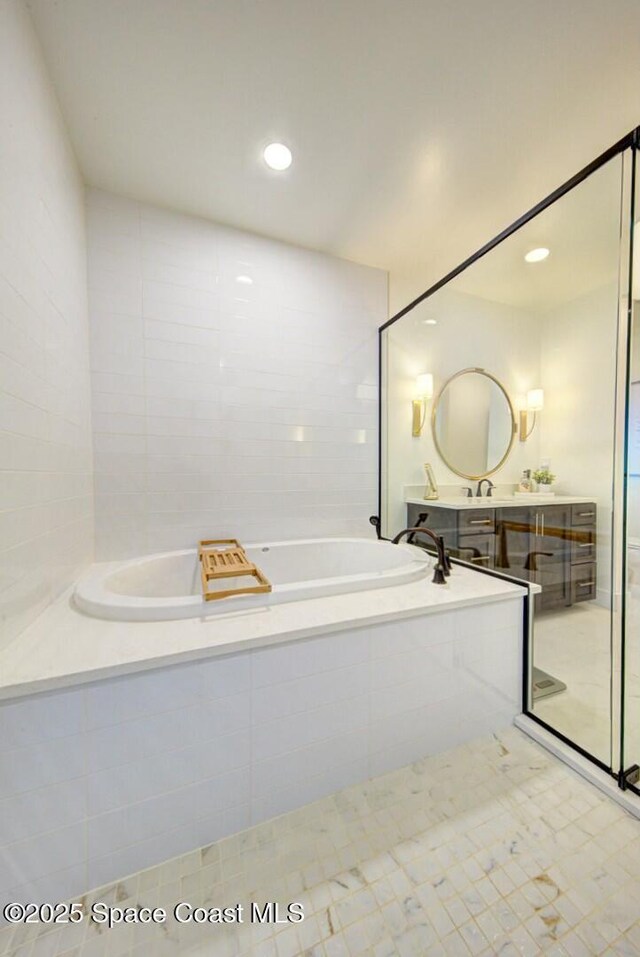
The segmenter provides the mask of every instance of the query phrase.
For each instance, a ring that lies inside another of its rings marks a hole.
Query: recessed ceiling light
[[[431,319],[425,319],[423,320],[423,324],[430,325],[434,325],[438,324],[436,319],[429,318]]]
[[[531,263],[539,262],[544,260],[550,255],[550,250],[545,247],[539,247],[531,250],[525,254],[524,258],[526,262]]]
[[[283,171],[289,168],[292,162],[292,155],[291,151],[286,145],[279,143],[270,143],[264,150],[263,154],[266,164],[272,169],[278,171]]]
[[[236,282],[247,285],[253,285],[253,280],[250,276],[246,275],[237,275],[236,278]]]

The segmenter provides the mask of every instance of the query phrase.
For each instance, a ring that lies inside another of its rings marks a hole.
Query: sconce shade
[[[412,435],[417,438],[421,435],[425,420],[427,400],[433,396],[433,375],[429,373],[417,375],[415,386],[415,393],[412,403]]]
[[[534,389],[527,392],[527,407],[528,411],[541,411],[544,406],[544,393],[543,389]]]
[[[416,397],[421,398],[431,398],[433,395],[433,375],[429,373],[417,375],[416,382]]]
[[[536,421],[536,413],[542,410],[544,405],[544,390],[539,388],[527,391],[526,404],[526,408],[521,410],[519,414],[519,438],[521,442],[526,442],[533,431]],[[533,420],[530,426],[528,420],[528,413],[533,413]]]

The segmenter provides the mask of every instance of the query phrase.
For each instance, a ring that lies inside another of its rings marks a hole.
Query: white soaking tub
[[[408,583],[426,576],[433,562],[432,558],[417,546],[355,538],[335,538],[253,544],[245,547],[248,558],[262,570],[273,586],[270,593],[225,598],[206,602],[202,596],[198,552],[192,549],[156,554],[120,563],[96,566],[80,579],[75,588],[74,601],[78,608],[92,616],[111,620],[154,621],[211,616],[280,603]],[[239,579],[231,579],[232,587],[238,587]]]

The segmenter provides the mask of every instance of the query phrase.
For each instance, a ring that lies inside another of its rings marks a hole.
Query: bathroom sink
[[[462,500],[462,504],[466,507],[471,508],[497,507],[503,505],[514,505],[514,500],[512,497],[508,498],[488,497],[476,498],[472,498]],[[461,499],[457,501],[460,503]]]
[[[515,500],[513,495],[503,494],[502,495],[489,497],[485,496],[479,497],[475,496],[471,497],[461,496],[444,496],[438,500],[434,500],[433,504],[436,505],[470,508],[478,508],[514,504]],[[423,504],[419,499],[413,499],[412,504]],[[430,501],[424,500],[425,507],[428,507]]]

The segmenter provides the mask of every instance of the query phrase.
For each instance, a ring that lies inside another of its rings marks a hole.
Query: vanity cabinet
[[[475,509],[457,510],[437,505],[431,502],[425,502],[424,506],[408,504],[408,526],[417,526],[420,522],[420,515],[427,514],[424,524],[443,537],[446,547],[453,556],[486,567],[495,567],[496,555],[496,509],[489,506]]]
[[[417,525],[421,514],[427,513],[425,524],[443,537],[452,555],[468,562],[503,571],[515,578],[540,584],[542,591],[535,599],[537,610],[545,610],[567,606],[596,597],[596,529],[597,509],[594,503],[575,504],[523,505],[504,507],[494,506],[488,501],[479,508],[454,508],[430,502],[423,505],[408,504],[408,526]]]
[[[539,584],[542,588],[541,594],[536,597],[536,608],[548,609],[571,604],[571,564],[572,522],[570,505],[551,505],[523,509],[518,522],[510,513],[511,509],[497,509],[497,527],[500,538],[498,567],[507,571],[512,570],[519,577]]]

